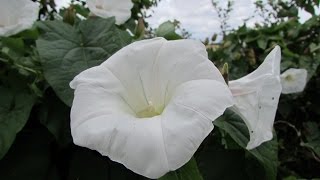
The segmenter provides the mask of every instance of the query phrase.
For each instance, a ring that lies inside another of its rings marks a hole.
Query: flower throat
[[[142,110],[137,113],[136,114],[138,118],[148,118],[160,115],[162,113],[162,109],[160,112],[158,110],[157,112],[152,102],[150,101],[148,101],[148,106],[144,109]]]

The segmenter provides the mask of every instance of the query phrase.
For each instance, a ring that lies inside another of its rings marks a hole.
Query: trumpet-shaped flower
[[[92,13],[97,16],[104,18],[113,17],[114,15],[117,24],[119,25],[122,24],[130,18],[131,14],[131,9],[133,6],[133,4],[131,0],[86,0],[87,4],[91,12]]]
[[[0,0],[0,36],[8,36],[13,35],[24,30],[32,27],[33,23],[37,20],[38,16],[39,9],[39,5],[29,0]]]
[[[304,89],[306,85],[307,79],[307,70],[305,69],[298,69],[290,68],[280,75],[281,79],[282,89],[282,93],[285,94],[295,93],[302,92]]]
[[[226,109],[234,104],[231,92],[217,68],[207,59],[207,51],[201,42],[190,40],[167,41],[162,38],[149,39],[133,43],[123,48],[99,66],[88,69],[76,76],[69,86],[76,90],[71,112],[71,130],[73,138],[75,144],[95,150],[115,161],[123,164],[129,169],[148,178],[158,178],[168,172],[179,168],[189,161],[203,140],[213,129],[212,121],[221,115]]]
[[[250,140],[247,146],[247,149],[252,149],[258,146],[264,142],[272,139],[272,133],[273,125],[278,103],[281,92],[280,73],[280,66],[281,56],[280,47],[276,46],[269,54],[261,65],[253,72],[237,80],[231,81],[229,82],[229,86],[235,100],[235,105],[231,108],[238,114],[239,114],[246,124],[249,130],[250,134]]]

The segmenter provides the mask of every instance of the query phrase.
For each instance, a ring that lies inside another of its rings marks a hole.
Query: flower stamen
[[[143,110],[138,112],[137,115],[138,118],[147,118],[160,115],[162,113],[157,112],[152,102],[153,101],[148,101],[148,105],[147,108],[143,109]]]

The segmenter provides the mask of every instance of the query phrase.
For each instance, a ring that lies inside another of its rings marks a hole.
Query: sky
[[[152,15],[151,17],[146,19],[152,28],[156,28],[162,23],[169,20],[176,20],[180,21],[181,27],[185,29],[192,34],[191,38],[203,40],[207,37],[211,38],[214,33],[218,34],[221,32],[220,27],[220,23],[217,12],[215,10],[212,5],[211,0],[161,0],[158,4],[158,6],[150,9],[147,13]],[[229,20],[227,22],[231,29],[234,29],[244,24],[244,19],[246,19],[254,15],[255,8],[254,4],[255,0],[234,0],[233,12],[232,10]],[[247,22],[247,26],[253,27],[256,22],[262,22],[262,17],[255,16]],[[299,11],[300,21],[303,22],[312,16],[310,14],[302,10]],[[54,0],[59,7],[66,6],[70,0]],[[227,1],[225,0],[219,0],[219,6],[226,7]]]

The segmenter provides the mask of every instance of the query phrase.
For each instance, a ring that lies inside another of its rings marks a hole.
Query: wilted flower
[[[32,27],[33,23],[37,20],[38,16],[39,9],[39,5],[29,0],[0,0],[0,36],[8,36],[13,35],[24,30]]]
[[[266,58],[262,64],[253,72],[244,77],[233,81],[229,81],[229,86],[235,100],[235,105],[231,108],[238,114],[239,114],[246,124],[249,130],[250,134],[250,140],[247,146],[247,149],[252,149],[258,146],[263,142],[271,140],[273,136],[272,132],[274,120],[281,91],[280,74],[280,66],[281,56],[280,47],[276,46],[270,53]]]
[[[212,121],[221,115],[226,109],[234,104],[232,95],[219,71],[207,58],[207,51],[201,42],[189,40],[166,41],[163,37],[136,42],[120,50],[99,66],[94,67],[84,71],[74,78],[70,85],[76,91],[71,112],[71,129],[74,143],[97,151],[115,161],[123,164],[129,169],[148,178],[158,178],[169,171],[178,169],[189,161],[203,140],[213,129]]]
[[[297,69],[291,68],[282,73],[280,77],[281,77],[282,93],[285,94],[295,93],[302,92],[304,89],[306,85],[307,79],[307,70],[305,69]]]
[[[114,15],[117,24],[119,25],[122,24],[130,18],[131,14],[131,9],[133,6],[133,4],[131,0],[86,0],[87,4],[91,12],[92,13],[97,16],[104,18],[113,17]]]

